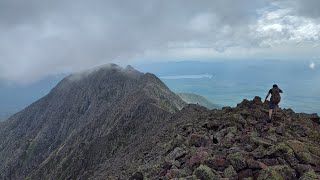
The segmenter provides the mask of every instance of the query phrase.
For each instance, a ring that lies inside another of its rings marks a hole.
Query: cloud
[[[251,26],[253,34],[256,38],[261,39],[260,45],[273,46],[279,44],[283,45],[284,44],[296,44],[308,42],[312,42],[315,45],[319,45],[320,35],[320,23],[313,19],[305,17],[294,15],[294,13],[291,9],[287,8],[288,9],[278,9],[269,11],[265,11],[261,12],[261,16],[260,17],[255,25]]]
[[[310,69],[315,70],[316,66],[314,62],[311,62],[309,65]]]
[[[231,0],[205,0],[201,1],[185,0],[141,0],[135,1],[113,0],[95,0],[91,1],[79,0],[58,0],[54,1],[38,0],[23,1],[19,0],[1,0],[0,8],[0,79],[21,82],[31,82],[54,74],[77,71],[109,62],[128,64],[133,59],[151,56],[156,57],[172,56],[177,57],[182,56],[195,57],[208,56],[237,58],[240,54],[246,55],[259,54],[263,50],[263,55],[274,52],[273,48],[277,45],[292,46],[291,42],[299,43],[301,50],[309,52],[310,46],[318,48],[317,38],[319,38],[317,13],[307,14],[307,10],[297,9],[299,0],[295,0],[296,3],[279,3],[275,5],[268,0],[252,1],[241,0],[237,1]],[[306,5],[306,9],[313,7]]]

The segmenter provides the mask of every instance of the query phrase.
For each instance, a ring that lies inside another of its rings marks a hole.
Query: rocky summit
[[[0,123],[0,179],[10,180],[15,179],[112,179],[128,179],[132,180],[153,179],[209,180],[220,179],[250,179],[265,180],[269,179],[286,180],[294,179],[307,180],[320,179],[320,120],[317,114],[296,113],[290,109],[280,109],[275,115],[271,123],[266,123],[268,112],[267,105],[261,102],[261,98],[257,97],[250,101],[244,100],[234,108],[226,107],[220,110],[216,109],[211,110],[198,105],[188,105],[172,92],[153,74],[139,72],[131,67],[122,68],[116,65],[110,65],[68,76],[57,85],[49,94],[10,118],[6,122]]]
[[[255,97],[252,101],[244,100],[234,108],[225,107],[221,110],[209,110],[203,107],[195,105],[189,105],[171,117],[171,123],[155,136],[158,137],[158,141],[154,141],[154,148],[147,152],[148,155],[142,159],[147,163],[139,165],[137,169],[144,174],[146,179],[220,179],[255,179],[259,180],[280,179],[288,180],[291,179],[319,179],[320,169],[320,126],[319,116],[315,114],[310,114],[296,113],[289,109],[280,109],[274,117],[272,123],[266,123],[268,112],[267,105],[263,103],[259,97]]]

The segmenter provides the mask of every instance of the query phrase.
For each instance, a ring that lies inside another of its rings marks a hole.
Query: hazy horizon
[[[255,95],[264,98],[273,83],[277,83],[284,91],[282,102],[280,104],[282,108],[291,108],[297,112],[316,113],[320,113],[320,85],[316,82],[320,82],[320,73],[319,69],[313,68],[309,61],[295,61],[295,64],[291,61],[238,61],[235,60],[231,61],[190,61],[147,63],[139,63],[133,64],[133,67],[142,72],[150,72],[155,74],[173,91],[177,93],[194,93],[203,96],[213,103],[226,106],[235,106],[244,99],[252,99]],[[0,103],[0,117],[11,115],[44,96],[63,78],[68,74],[61,74],[60,76],[56,76],[28,85],[0,85],[0,96],[2,100]]]

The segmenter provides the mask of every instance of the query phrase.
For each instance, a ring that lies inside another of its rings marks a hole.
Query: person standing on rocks
[[[278,106],[279,102],[280,104],[281,98],[280,93],[284,93],[283,92],[275,83],[272,88],[273,89],[270,89],[265,99],[265,103],[266,103],[269,96],[271,93],[271,96],[269,104],[269,117],[267,122],[270,123],[271,123],[272,115],[274,109],[275,113],[276,113]]]

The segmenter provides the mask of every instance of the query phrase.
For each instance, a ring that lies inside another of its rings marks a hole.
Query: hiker
[[[271,96],[269,104],[269,117],[267,122],[270,123],[271,123],[272,115],[274,109],[275,113],[276,113],[278,106],[278,105],[281,100],[281,98],[280,93],[284,93],[283,92],[275,83],[272,88],[273,89],[270,89],[265,99],[265,103],[266,103],[269,96],[271,93]]]

